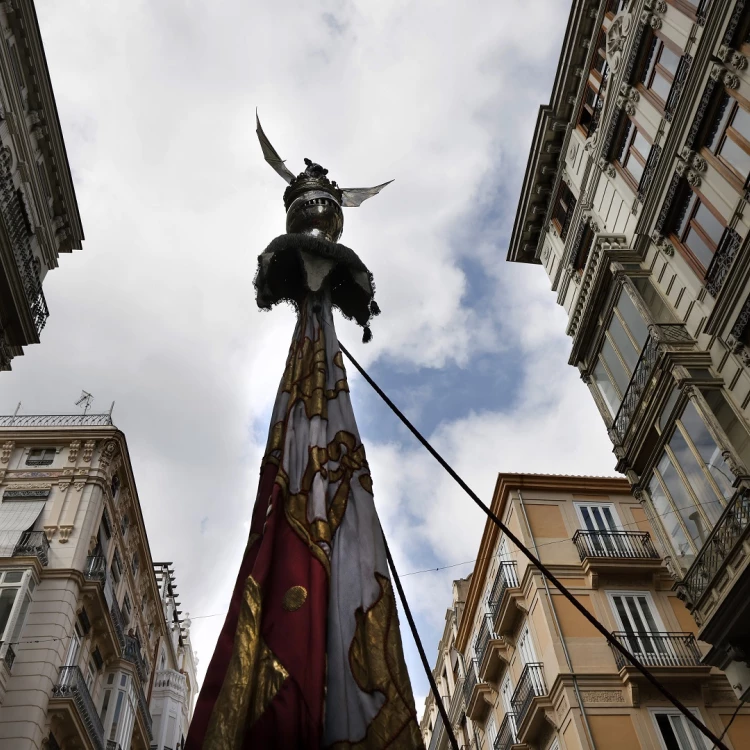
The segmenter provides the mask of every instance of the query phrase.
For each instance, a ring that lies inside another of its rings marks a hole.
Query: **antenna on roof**
[[[17,405],[16,409],[14,413],[14,416],[17,416],[22,404],[20,400]]]
[[[81,396],[75,403],[76,406],[84,405],[84,415],[86,415],[89,408],[94,398],[92,394],[83,390],[82,391]]]

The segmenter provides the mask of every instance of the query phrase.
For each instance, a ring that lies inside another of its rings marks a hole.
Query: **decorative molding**
[[[704,158],[687,146],[685,146],[679,154],[677,163],[675,166],[675,173],[679,176],[685,178],[692,187],[700,187],[702,180],[701,175],[707,171],[707,162]]]
[[[733,90],[739,88],[740,80],[736,72],[730,70],[720,63],[713,63],[709,71],[709,78],[722,84],[728,88]]]
[[[97,442],[93,440],[89,440],[84,444],[84,448],[82,458],[83,462],[90,463],[96,443]]]
[[[680,181],[680,175],[675,171],[669,186],[661,209],[655,225],[655,231],[659,232],[663,232],[666,221],[672,208]]]
[[[100,466],[106,469],[109,466],[113,459],[117,450],[117,442],[114,440],[108,440],[103,446],[100,458]]]
[[[742,307],[727,339],[727,344],[730,348],[741,360],[745,366],[750,366],[750,351],[742,341],[742,339],[750,323],[750,294],[746,299]]]
[[[70,485],[71,484],[70,480],[60,480],[58,484],[58,486],[61,492],[65,493]]]
[[[25,499],[29,498],[46,499],[49,495],[51,490],[49,488],[45,489],[24,489],[12,490],[6,489],[3,494],[3,501],[15,499]]]
[[[680,59],[672,86],[669,93],[665,107],[665,112],[664,116],[667,122],[672,122],[673,118],[688,76],[693,60],[692,55],[684,54]]]
[[[635,115],[636,109],[636,105],[640,99],[640,95],[636,88],[626,83],[622,83],[615,102],[616,107],[625,111],[627,115],[631,116]]]
[[[584,703],[586,705],[601,703],[625,703],[625,698],[623,695],[621,690],[593,690],[589,691],[581,691],[581,696]]]
[[[715,299],[719,294],[735,258],[742,243],[740,235],[733,229],[726,227],[706,274],[705,288]]]
[[[614,179],[616,175],[616,171],[614,166],[606,158],[602,157],[597,161],[597,166],[601,171],[604,174],[611,179]]]
[[[748,65],[748,62],[746,57],[736,50],[726,45],[721,45],[716,53],[716,57],[720,60],[727,66],[734,69],[736,71],[742,71],[746,69]]]
[[[656,247],[670,257],[674,256],[674,247],[671,242],[658,231],[654,230],[651,235],[651,240]]]
[[[733,12],[726,29],[722,42],[722,46],[731,46],[735,41],[735,35],[746,4],[746,0],[737,0],[735,4]]]
[[[78,439],[70,443],[68,460],[71,464],[76,462],[81,443]]]
[[[632,16],[628,13],[619,13],[612,22],[611,26],[607,32],[605,45],[606,49],[606,61],[612,71],[617,72],[621,66],[623,53],[632,24]]]
[[[73,529],[72,525],[62,525],[58,528],[60,536],[60,543],[67,543],[69,539],[71,533]],[[44,530],[46,531],[47,526]]]
[[[2,446],[2,450],[0,453],[0,463],[8,464],[9,460],[12,452],[15,445],[15,441],[6,441]]]

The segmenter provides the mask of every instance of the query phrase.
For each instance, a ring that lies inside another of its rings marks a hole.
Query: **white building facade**
[[[21,750],[44,747],[95,750],[177,750],[185,740],[197,684],[189,631],[180,618],[172,584],[153,563],[124,435],[112,423],[110,415],[0,417],[0,733],[0,747]]]

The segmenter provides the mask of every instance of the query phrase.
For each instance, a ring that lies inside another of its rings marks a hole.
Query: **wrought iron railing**
[[[701,654],[694,636],[690,633],[632,632],[613,632],[613,636],[618,642],[638,658],[641,663],[647,666],[674,667],[695,666],[701,664]],[[630,666],[630,662],[615,648],[610,643],[618,669]]]
[[[641,178],[638,185],[638,199],[644,203],[646,195],[651,184],[658,165],[661,152],[661,147],[657,145],[653,145],[650,150]]]
[[[721,237],[706,274],[705,281],[705,288],[713,297],[717,297],[729,272],[735,257],[742,242],[740,235],[733,229],[727,227]]]
[[[587,136],[591,138],[597,129],[599,125],[603,108],[606,93],[606,89],[609,75],[609,66],[605,66],[602,76],[601,82],[599,86],[593,108],[592,118],[588,128]]]
[[[40,279],[34,264],[34,257],[31,246],[30,218],[23,194],[15,187],[7,158],[3,157],[0,161],[0,214],[6,230],[20,277],[26,300],[29,307],[37,336],[41,333],[49,314]]]
[[[81,426],[109,426],[113,424],[111,414],[78,414],[76,415],[6,415],[0,416],[0,427],[16,427]]]
[[[147,733],[149,740],[153,740],[152,719],[144,693],[142,686],[137,686],[135,691],[137,698],[139,711]]]
[[[110,610],[116,634],[122,650],[124,651],[125,647],[125,642],[124,621],[117,601],[113,598],[110,608]]]
[[[667,121],[671,121],[673,117],[680,99],[693,59],[690,55],[685,54],[680,58],[673,83],[672,83],[665,107],[665,117]]]
[[[463,687],[464,691],[464,698],[467,705],[469,704],[471,695],[475,686],[478,684],[477,672],[478,666],[475,660],[471,660],[467,667],[467,671]]]
[[[443,729],[443,722],[442,715],[438,712],[436,721],[432,732],[430,741],[429,746],[429,750],[435,750],[438,746]]]
[[[515,718],[515,713],[506,713],[494,742],[494,750],[509,750],[516,743]]]
[[[119,743],[115,741],[111,740],[107,740],[106,749],[107,750],[121,750],[121,747]],[[156,747],[158,746],[154,746],[152,747]]]
[[[103,586],[106,580],[106,559],[100,555],[91,555],[87,557],[84,569],[84,575],[87,580],[92,580],[100,582]]]
[[[488,603],[493,616],[496,616],[508,588],[518,588],[517,566],[515,562],[511,561],[502,561],[500,565],[488,599]]]
[[[613,428],[621,440],[625,438],[633,417],[637,411],[643,394],[649,382],[660,353],[659,344],[691,344],[692,340],[683,324],[651,324],[649,328],[649,335],[640,355],[634,371],[623,398],[622,402],[613,422]]]
[[[478,664],[481,664],[488,645],[491,639],[495,637],[494,628],[490,614],[486,615],[482,618],[482,622],[476,639],[474,648]]]
[[[81,719],[92,743],[97,750],[105,750],[104,730],[80,669],[76,666],[66,666],[61,668],[58,682],[53,688],[52,692],[55,697],[72,699],[78,710]]]
[[[49,542],[44,531],[28,531],[24,532],[14,550],[14,556],[36,556],[44,567],[48,565],[48,553],[50,546]]]
[[[544,678],[542,663],[529,663],[524,668],[522,672],[517,686],[511,699],[511,705],[518,724],[522,723],[534,697],[543,696],[547,694],[547,690]]]
[[[464,704],[464,694],[463,690],[464,682],[464,678],[460,678],[456,683],[450,704],[449,713],[449,718],[452,725],[456,725],[458,722],[461,708]]]
[[[125,643],[123,650],[123,657],[135,665],[138,674],[142,684],[146,683],[148,675],[147,667],[143,659],[139,642],[134,636],[124,635]]]
[[[649,532],[601,531],[578,530],[572,538],[577,548],[581,562],[586,558],[619,558],[642,559],[659,559],[660,557],[652,542]]]
[[[694,607],[705,593],[714,578],[750,525],[750,491],[741,488],[734,496],[723,512],[684,578],[680,590],[689,607]]]
[[[0,642],[0,655],[8,670],[11,671],[15,660],[16,655],[11,643],[4,642]]]

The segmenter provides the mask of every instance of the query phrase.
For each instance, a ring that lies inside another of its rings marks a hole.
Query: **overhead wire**
[[[557,578],[521,541],[493,511],[476,494],[408,419],[369,375],[339,340],[340,349],[362,376],[407,428],[487,516],[516,546],[539,571],[549,580],[583,617],[603,635],[613,649],[619,652],[692,724],[720,750],[728,750],[727,746],[675,696],[626,648],[615,638],[596,617],[589,612],[567,588]]]

